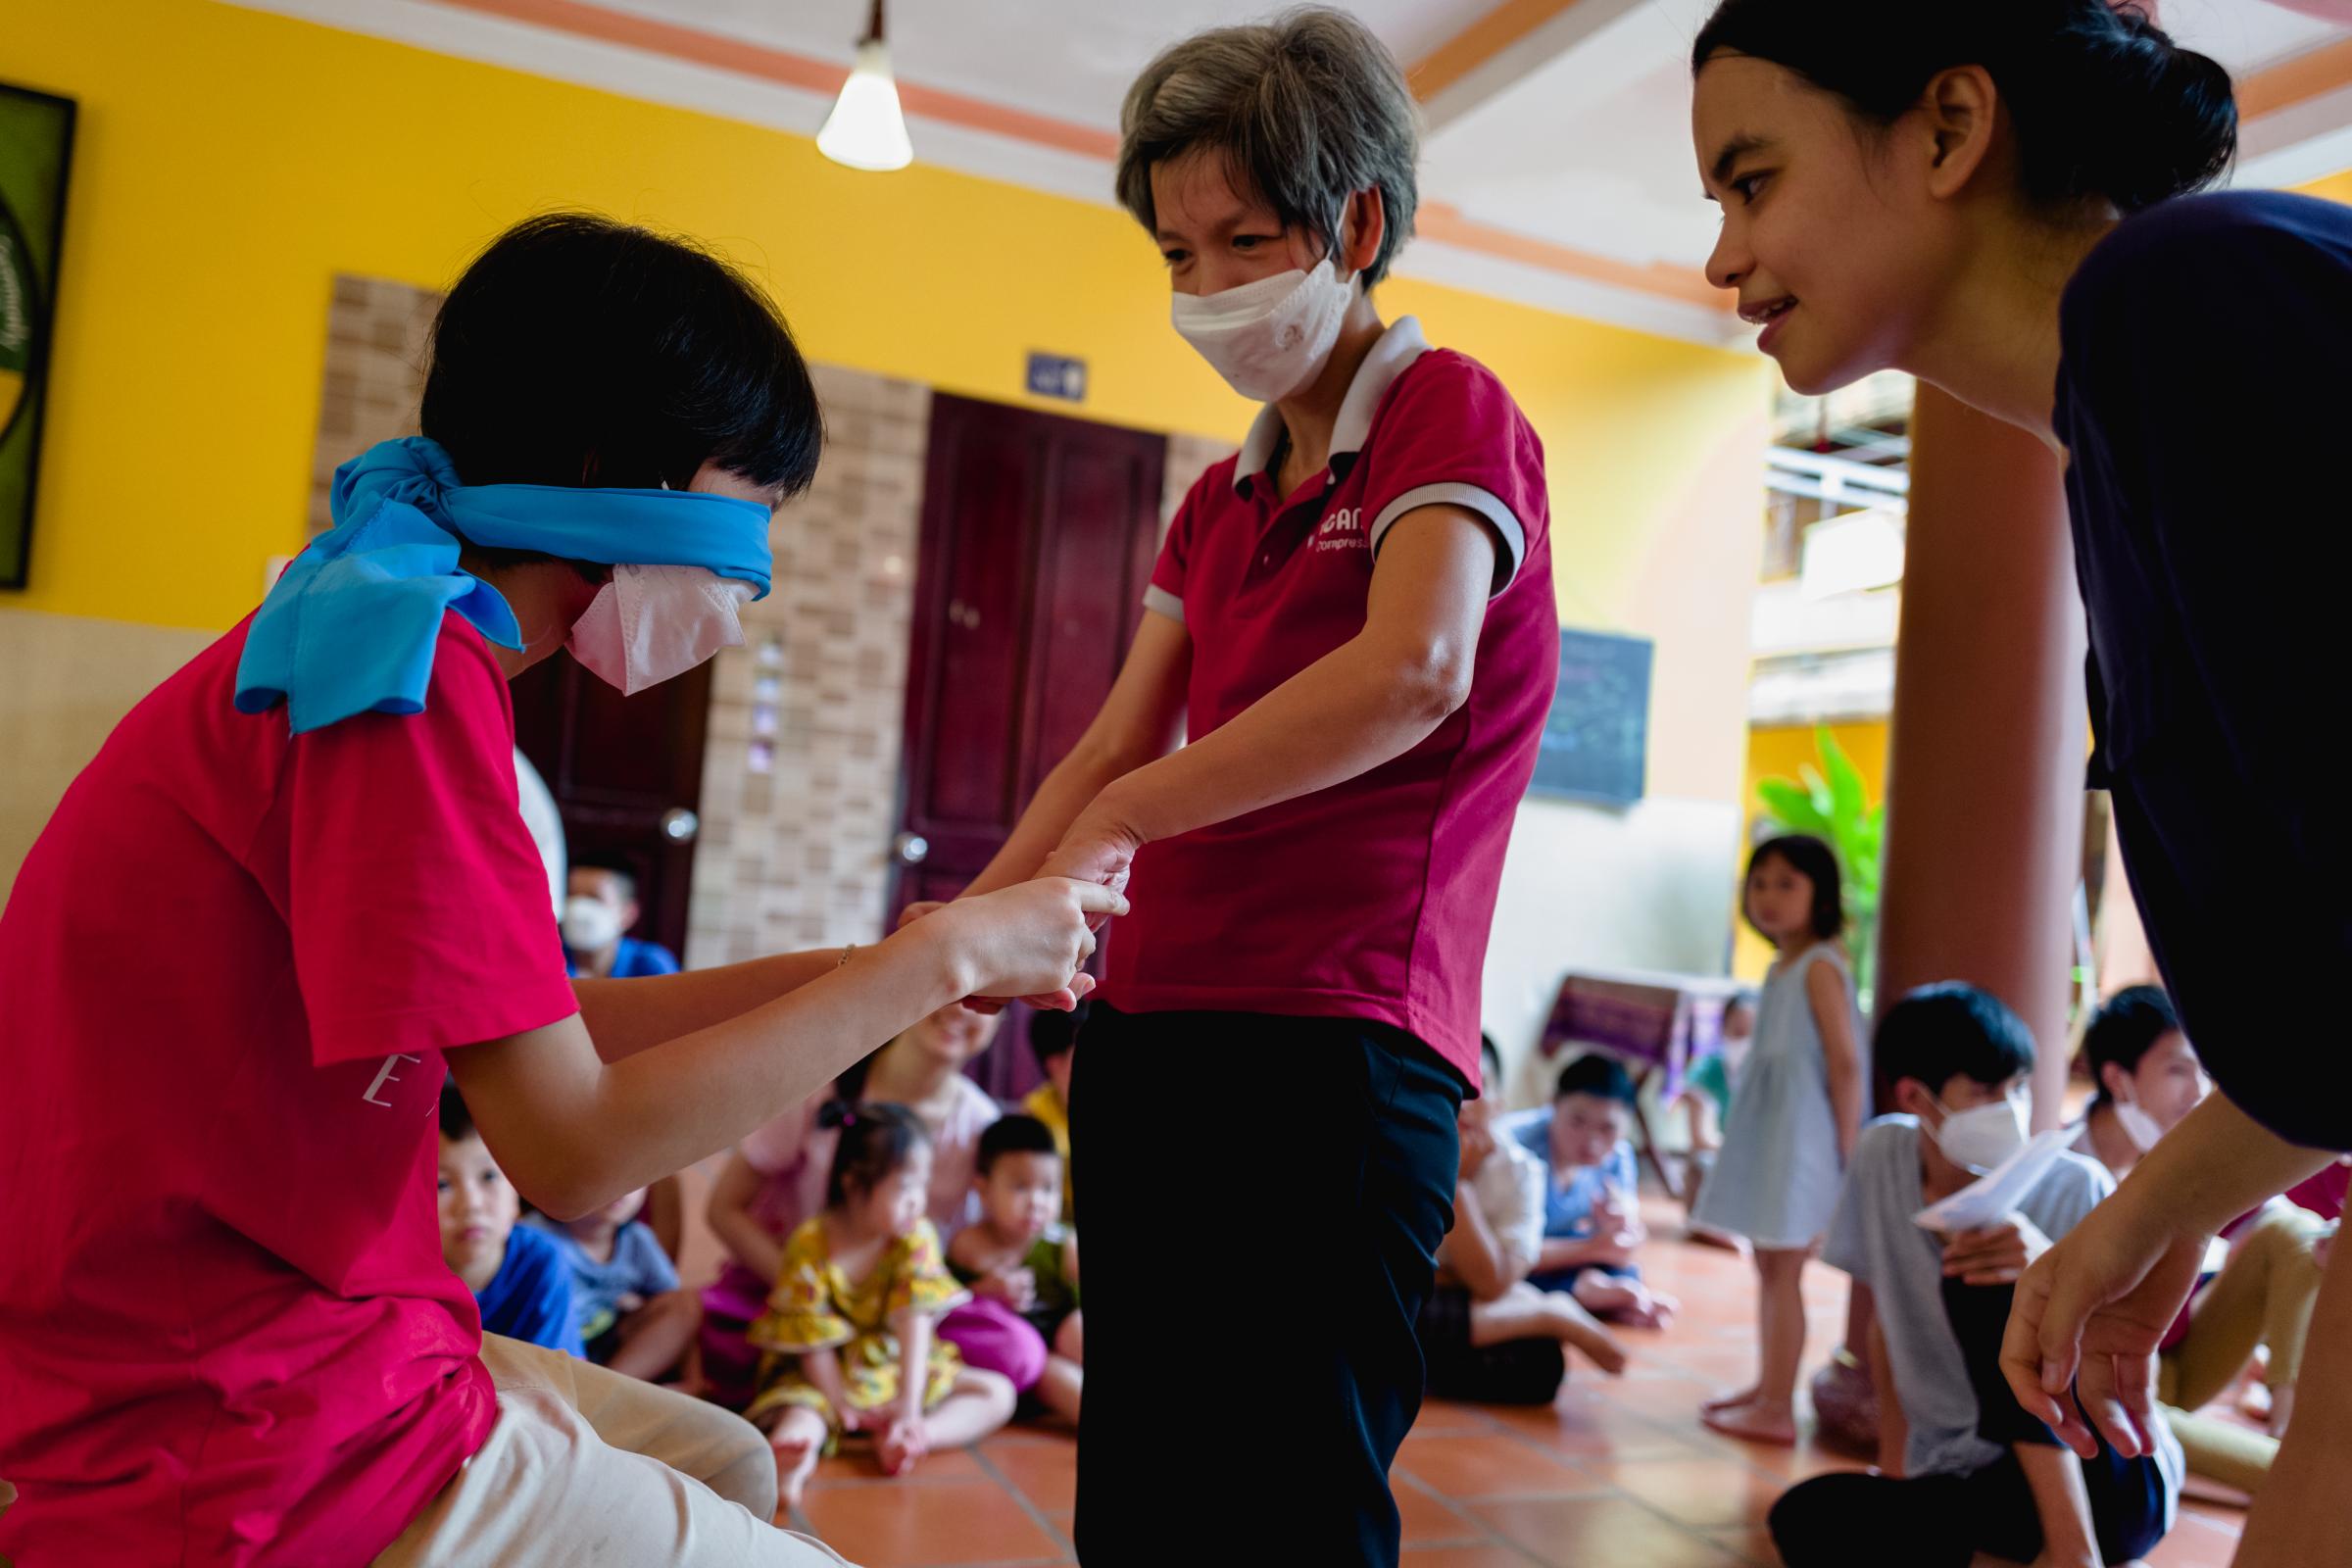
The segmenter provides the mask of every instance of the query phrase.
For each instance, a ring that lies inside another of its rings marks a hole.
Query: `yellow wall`
[[[81,107],[30,589],[0,605],[163,624],[222,628],[252,605],[265,557],[300,542],[331,277],[340,270],[441,285],[503,224],[549,206],[585,206],[709,237],[770,283],[811,357],[1015,403],[1028,349],[1076,354],[1091,362],[1088,416],[1136,426],[1239,434],[1248,412],[1166,327],[1157,255],[1122,213],[923,167],[886,177],[826,164],[805,139],[199,0],[9,0],[8,78],[79,98]],[[1641,520],[1671,499],[1681,444],[1741,418],[1765,393],[1761,364],[1399,278],[1383,293],[1388,311],[1422,313],[1435,337],[1488,360],[1524,400],[1550,446],[1585,620],[1603,618],[1642,566]]]
[[[2330,200],[2352,206],[2352,172],[2347,172],[2296,188],[2302,193]]]
[[[1754,728],[1747,733],[1746,760],[1740,800],[1742,823],[1752,823],[1758,812],[1757,784],[1769,778],[1802,779],[1800,769],[1808,763],[1818,768],[1815,725]],[[1867,801],[1875,805],[1885,799],[1889,726],[1884,719],[1827,726],[1853,761],[1862,780]],[[1774,952],[1742,919],[1738,922],[1734,958],[1734,974],[1748,980],[1760,980]]]

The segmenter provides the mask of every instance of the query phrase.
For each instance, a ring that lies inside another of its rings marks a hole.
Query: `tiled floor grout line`
[[[982,1448],[975,1445],[969,1451],[985,1473],[1011,1495],[1013,1499],[1047,1535],[1049,1539],[1059,1544],[1067,1555],[1075,1556],[1074,1540],[1063,1536],[1048,1515],[1017,1486],[1010,1482]]]

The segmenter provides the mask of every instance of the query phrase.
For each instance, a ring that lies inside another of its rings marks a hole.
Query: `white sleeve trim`
[[[1143,606],[1148,611],[1154,611],[1182,624],[1186,619],[1183,599],[1156,584],[1149,584],[1146,589],[1143,598]]]
[[[1407,492],[1388,504],[1373,521],[1369,535],[1370,548],[1376,558],[1386,534],[1397,519],[1421,507],[1447,503],[1476,513],[1494,528],[1505,552],[1497,561],[1495,578],[1490,597],[1498,594],[1514,580],[1525,555],[1525,533],[1518,519],[1501,498],[1482,487],[1457,480],[1422,486]]]

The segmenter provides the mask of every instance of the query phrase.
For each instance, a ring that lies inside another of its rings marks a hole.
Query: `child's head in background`
[[[1070,1097],[1070,1078],[1076,1038],[1088,1015],[1090,1004],[1082,1000],[1075,1008],[1067,1012],[1048,1009],[1035,1010],[1029,1022],[1029,1040],[1039,1065],[1062,1104],[1066,1107]]]
[[[913,1233],[927,1212],[932,1152],[930,1137],[919,1118],[906,1106],[889,1102],[853,1102],[838,1099],[827,1102],[818,1112],[819,1126],[839,1131],[827,1185],[826,1208],[858,1238],[905,1237]]]
[[[477,1294],[487,1287],[504,1261],[509,1238],[519,1213],[519,1198],[485,1146],[454,1082],[445,1082],[441,1092],[438,1195],[442,1249],[446,1263]]]
[[[1917,1117],[1924,1131],[1923,1155],[1932,1165],[1939,1158],[1955,1168],[1941,1173],[1948,1178],[1989,1170],[2025,1142],[2024,1093],[2036,1054],[2032,1032],[2014,1011],[1988,993],[1965,983],[1947,982],[1918,988],[1897,1001],[1881,1019],[1873,1044],[1874,1062],[1891,1088],[1896,1107]]]
[[[1623,1064],[1604,1054],[1586,1054],[1567,1064],[1556,1080],[1548,1140],[1554,1167],[1587,1167],[1600,1164],[1631,1133],[1636,1090]]]
[[[2111,1106],[2132,1143],[2144,1152],[2199,1103],[2210,1087],[2166,992],[2156,985],[2140,985],[2120,991],[2101,1005],[2085,1029],[2082,1049],[2098,1091],[2098,1103]]]
[[[1840,937],[1844,924],[1840,876],[1835,853],[1819,837],[1792,833],[1770,839],[1752,851],[1743,882],[1742,912],[1752,929],[1785,953]]]
[[[1004,1116],[985,1129],[978,1144],[975,1180],[986,1224],[1006,1244],[1026,1244],[1039,1238],[1059,1217],[1062,1207],[1062,1162],[1050,1128],[1034,1117],[1017,1113]]]

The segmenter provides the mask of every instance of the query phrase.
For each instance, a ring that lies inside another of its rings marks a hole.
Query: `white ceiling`
[[[1611,262],[1695,272],[1713,241],[1714,209],[1699,199],[1688,137],[1688,48],[1712,0],[1577,0],[1431,104],[1422,180],[1423,198],[1454,208],[1482,229]],[[1159,48],[1200,28],[1265,17],[1280,0],[889,0],[889,35],[900,79],[1110,134],[1127,82]],[[520,23],[513,16],[565,10],[486,0],[245,0],[254,5],[608,88],[812,133],[828,103],[821,94],[649,51]],[[1739,324],[1702,304],[1665,298],[1508,245],[1423,239],[1405,253],[1398,268],[1559,309],[1708,341],[1736,341]],[[590,0],[570,10],[614,12],[847,66],[865,22],[868,0]],[[2352,35],[2352,0],[2162,0],[2164,22],[2187,44],[2211,53],[2241,77]],[[919,159],[1093,200],[1110,200],[1108,164],[1092,155],[916,117],[909,125]],[[2250,125],[2240,183],[2286,183],[2352,166],[2352,86]],[[1495,8],[1498,0],[1352,0],[1350,6],[1409,66]],[[2335,11],[2340,22],[2298,13]]]

